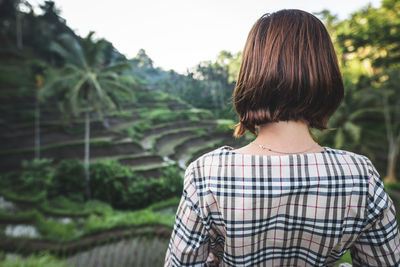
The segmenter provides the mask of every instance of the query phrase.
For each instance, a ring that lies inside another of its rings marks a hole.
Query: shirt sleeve
[[[165,258],[165,263],[164,267],[175,266],[206,266],[206,262],[209,252],[209,236],[204,224],[205,222],[201,217],[199,205],[199,200],[193,176],[194,172],[192,164],[191,163],[185,171],[184,180],[183,193],[176,213],[173,231],[169,243]]]
[[[384,189],[384,185],[375,167],[370,162],[370,174],[368,190],[368,195],[366,213],[366,226],[350,250],[353,264],[353,266],[400,266],[400,238],[396,216],[396,212],[392,200]]]

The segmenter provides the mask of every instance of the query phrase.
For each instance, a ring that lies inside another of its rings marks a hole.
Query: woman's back
[[[324,151],[304,154],[278,155],[253,155],[234,152],[232,147],[223,146],[201,156],[190,164],[185,173],[183,194],[175,219],[175,224],[165,261],[165,266],[203,266],[210,251],[219,258],[220,266],[331,266],[350,248],[354,266],[398,266],[400,262],[400,243],[394,207],[392,201],[386,193],[378,173],[369,159],[365,156],[347,151],[325,147]]]

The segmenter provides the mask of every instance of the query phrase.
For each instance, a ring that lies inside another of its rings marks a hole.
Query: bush
[[[132,171],[128,167],[121,165],[118,161],[114,160],[108,160],[110,161],[95,162],[90,165],[90,186],[92,194],[92,197],[108,203],[114,206],[121,202],[122,193],[128,185],[129,181],[132,177]]]
[[[162,170],[162,174],[161,178],[139,179],[129,184],[129,186],[123,192],[123,200],[120,206],[122,208],[139,209],[144,208],[150,205],[150,204],[164,200],[174,196],[180,196],[182,192],[183,184],[183,177],[178,166],[172,165]]]
[[[65,159],[60,162],[57,166],[55,170],[55,174],[49,190],[49,194],[50,198],[62,195],[78,201],[82,201],[83,200],[87,183],[85,179],[85,172],[83,163],[78,159]]]
[[[40,216],[38,221],[35,222],[35,226],[36,226],[41,235],[41,239],[59,242],[71,241],[79,237],[79,232],[74,222],[72,221],[65,223],[58,222],[57,220],[50,218],[45,218],[44,216]]]
[[[43,158],[41,159],[34,159],[30,161],[26,160],[22,160],[22,166],[23,170],[18,178],[20,187],[19,189],[23,190],[36,191],[36,192],[45,191],[52,181],[53,175],[53,171],[51,165],[53,159]]]

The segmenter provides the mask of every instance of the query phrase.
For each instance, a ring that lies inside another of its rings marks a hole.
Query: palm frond
[[[106,85],[107,90],[115,90],[122,93],[128,97],[130,99],[128,100],[135,101],[136,99],[136,98],[131,88],[121,83],[115,81],[109,80],[102,80],[102,83]]]
[[[353,140],[353,141],[358,142],[360,141],[361,133],[361,127],[357,125],[350,121],[347,121],[344,125],[343,129],[347,131],[346,132],[350,134]]]
[[[63,46],[59,43],[54,41],[50,43],[49,48],[52,52],[54,52],[60,56],[65,60],[74,64],[79,64],[79,61],[74,54],[69,51]]]
[[[62,44],[64,48],[65,49],[76,58],[75,59],[70,61],[68,59],[67,61],[71,62],[75,62],[76,65],[84,68],[88,68],[88,65],[85,59],[85,54],[83,50],[81,45],[77,39],[69,34],[61,34],[59,38],[59,40]]]
[[[349,121],[353,121],[359,118],[368,114],[369,113],[381,113],[381,108],[376,107],[372,107],[370,108],[361,108],[356,110],[349,115],[348,118]]]
[[[335,136],[335,148],[339,149],[342,148],[342,147],[344,143],[344,135],[343,128],[338,128],[337,132]]]
[[[71,107],[72,111],[74,114],[75,115],[79,114],[80,110],[80,100],[79,93],[83,88],[83,86],[87,81],[86,77],[82,77],[82,78],[78,80],[72,89],[70,90],[67,98],[66,101],[68,101],[71,103]]]
[[[88,81],[89,79],[90,83],[92,86],[96,91],[99,98],[102,99],[106,96],[105,95],[104,89],[96,78],[92,77],[94,76],[89,74],[88,77]]]

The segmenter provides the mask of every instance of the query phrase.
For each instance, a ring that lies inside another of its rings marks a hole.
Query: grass
[[[101,214],[108,211],[112,209],[110,205],[96,200],[92,200],[82,203],[72,201],[67,198],[63,197],[59,197],[51,200],[45,201],[39,206],[39,210],[44,213],[49,215],[60,216],[72,217],[83,216],[88,216],[91,214]]]
[[[37,204],[45,200],[46,198],[46,192],[43,191],[38,193],[29,194],[23,193],[25,194],[18,193],[8,190],[2,189],[4,190],[0,190],[0,194],[7,200],[22,204]]]
[[[20,224],[27,223],[36,227],[41,235],[41,239],[56,242],[67,242],[77,240],[83,237],[116,229],[144,226],[159,225],[166,226],[172,229],[174,221],[174,214],[162,214],[155,211],[167,206],[175,205],[180,202],[176,196],[172,198],[153,204],[146,208],[134,211],[121,211],[112,209],[111,206],[100,201],[91,201],[84,203],[73,202],[63,198],[41,205],[40,209],[34,209],[12,213],[0,210],[0,220],[4,222],[6,221]],[[85,221],[79,225],[73,221],[66,223],[62,223],[52,218],[48,218],[41,213],[42,208],[47,213],[49,212],[53,214],[68,216],[85,214],[89,215]]]
[[[17,255],[16,256],[8,257],[3,261],[0,262],[0,267],[56,267],[66,267],[73,266],[68,264],[64,261],[59,259],[54,256],[53,256],[48,253],[44,252],[37,255],[33,254],[25,258],[21,256]],[[0,253],[0,255],[3,254],[5,253]]]
[[[212,113],[210,111],[201,109],[195,109],[193,108],[189,110],[177,110],[161,109],[157,109],[151,110],[148,114],[147,118],[154,124],[158,123],[174,121],[179,120],[200,121],[206,119],[213,119],[214,117]]]
[[[115,211],[111,212],[105,216],[91,215],[86,222],[83,230],[84,230],[85,235],[88,235],[108,231],[113,229],[117,229],[140,226],[159,225],[167,226],[173,228],[174,215],[162,214],[156,213],[149,209],[143,209],[143,210],[127,212]]]
[[[151,123],[147,120],[139,120],[132,123],[131,123],[129,127],[125,129],[125,131],[131,138],[135,140],[139,140],[143,138],[146,131],[150,131],[152,128],[152,127]]]
[[[154,211],[165,208],[171,206],[175,206],[177,207],[179,205],[180,197],[173,197],[164,201],[155,203],[147,207],[147,209]]]

